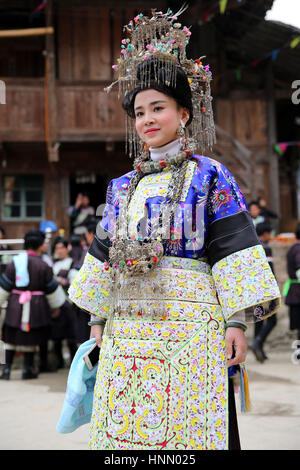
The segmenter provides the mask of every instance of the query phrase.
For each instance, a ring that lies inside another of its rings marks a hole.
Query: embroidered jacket
[[[254,322],[270,316],[280,307],[280,294],[278,286],[269,265],[263,248],[258,239],[244,198],[234,178],[224,165],[207,157],[194,155],[188,165],[184,186],[176,219],[171,227],[170,238],[166,243],[165,256],[205,260],[209,265],[226,322],[235,314],[243,322]],[[114,223],[119,214],[121,203],[125,197],[133,171],[111,181],[107,191],[106,208],[97,234],[78,277],[69,292],[71,299],[81,307],[98,316],[106,316],[103,300],[108,293],[109,275],[103,268],[102,262],[107,259],[109,242],[105,237],[105,231],[113,233]],[[146,231],[146,235],[150,234],[158,221],[161,208],[166,199],[171,172],[166,169],[159,173],[155,173],[144,176],[138,185],[129,206],[128,232],[130,237],[136,238]]]

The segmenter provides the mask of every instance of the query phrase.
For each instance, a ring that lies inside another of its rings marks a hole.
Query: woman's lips
[[[147,129],[149,130],[145,131],[145,134],[151,134],[159,130],[160,129],[153,128],[151,129]]]

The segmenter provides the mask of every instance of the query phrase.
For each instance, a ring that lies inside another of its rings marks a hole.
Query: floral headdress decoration
[[[148,59],[155,59],[156,68],[154,72],[155,76],[159,77],[159,68],[164,66],[164,85],[176,87],[176,68],[181,67],[186,75],[192,92],[193,112],[193,120],[188,130],[201,150],[212,147],[215,142],[215,129],[212,108],[212,99],[210,89],[210,83],[212,76],[209,65],[203,65],[202,60],[204,56],[196,60],[186,59],[186,49],[191,35],[190,28],[183,26],[177,21],[179,16],[186,10],[187,6],[183,6],[175,15],[170,9],[165,13],[152,9],[152,18],[139,14],[123,28],[131,37],[121,41],[121,56],[113,67],[117,71],[118,79],[105,89],[108,93],[117,82],[119,86],[119,97],[134,89],[138,84],[147,89],[150,81],[150,73],[154,65],[147,67],[147,63],[153,62]],[[130,156],[136,156],[140,150],[139,140],[135,128],[133,120],[126,116],[126,138]],[[142,74],[137,78],[138,66],[143,63]]]

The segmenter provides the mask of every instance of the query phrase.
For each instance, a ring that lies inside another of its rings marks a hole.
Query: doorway
[[[101,204],[105,203],[106,198],[107,184],[107,177],[104,175],[98,174],[94,172],[89,172],[79,171],[70,177],[70,201],[71,205],[74,205],[78,194],[81,193],[87,193],[90,200],[90,204],[94,209],[96,214],[97,207]]]

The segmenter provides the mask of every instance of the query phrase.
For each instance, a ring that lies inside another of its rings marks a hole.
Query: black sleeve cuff
[[[108,260],[109,258],[109,249],[111,245],[111,241],[110,240],[111,234],[103,229],[102,228],[101,240],[96,234],[93,241],[88,251],[89,253],[90,254],[99,260],[103,262]]]
[[[14,283],[3,273],[0,277],[0,287],[1,287],[8,292],[10,292],[12,290]]]
[[[257,236],[255,228],[250,215],[248,211],[242,211],[230,216],[225,217],[217,220],[210,225],[208,235],[208,245],[207,249],[208,253],[208,259],[211,266],[212,266],[217,262],[235,252],[260,244],[260,242]]]
[[[50,282],[47,283],[45,287],[45,294],[48,295],[54,292],[57,288],[59,284],[58,283],[54,277],[53,277]]]

